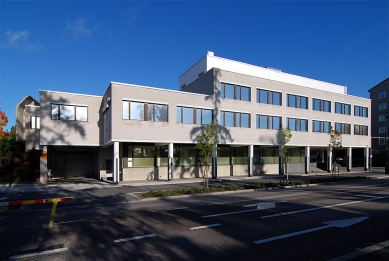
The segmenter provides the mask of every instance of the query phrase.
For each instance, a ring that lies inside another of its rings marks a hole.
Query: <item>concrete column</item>
[[[347,160],[346,164],[347,168],[347,172],[350,172],[352,168],[352,149],[350,146],[347,150]]]
[[[321,162],[324,162],[325,161],[324,152],[326,150],[322,149],[320,155],[321,153]]]
[[[327,172],[331,172],[332,170],[332,152],[328,147],[327,152]]]
[[[168,146],[168,179],[169,181],[173,179],[173,175],[174,161],[173,144],[174,143],[169,143]]]
[[[43,146],[43,149],[41,153],[40,160],[40,183],[43,184],[47,184],[48,171],[47,166],[47,156],[48,158],[47,150],[47,146]]]
[[[310,146],[306,146],[305,149],[305,172],[307,175],[310,171]]]
[[[114,142],[113,147],[113,183],[118,183],[119,181],[119,172],[120,168],[119,159],[120,161],[119,154],[119,142]]]
[[[252,177],[253,175],[253,163],[254,149],[254,145],[249,145],[249,153],[248,170],[249,176]]]
[[[216,179],[217,177],[217,145],[216,143],[213,149],[212,158],[212,179]]]
[[[369,148],[367,147],[365,148],[364,149],[364,171],[367,171],[369,168],[370,155],[369,154]]]

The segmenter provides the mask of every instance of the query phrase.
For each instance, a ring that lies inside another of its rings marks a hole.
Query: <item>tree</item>
[[[4,134],[7,132],[3,131],[3,127],[5,127],[7,125],[8,121],[8,119],[4,112],[0,111],[0,136],[6,135]]]
[[[330,152],[332,152],[331,159],[330,159],[332,163],[332,176],[333,178],[335,166],[336,167],[338,168],[338,175],[339,173],[339,169],[340,165],[334,160],[334,155],[336,151],[342,148],[341,140],[341,136],[340,132],[339,132],[331,126],[330,125],[330,129],[328,133],[330,136],[330,140],[328,146]]]
[[[201,155],[202,161],[205,165],[203,171],[204,188],[208,188],[208,173],[210,172],[209,163],[212,163],[212,155],[214,150],[218,143],[218,134],[220,133],[220,129],[216,128],[214,122],[212,121],[209,125],[205,127],[205,130],[203,134],[199,135],[197,135],[197,142],[198,142],[195,148],[200,150],[199,154]]]
[[[287,145],[291,139],[292,137],[291,128],[290,130],[289,125],[285,130],[282,126],[280,129],[280,131],[277,137],[278,143],[281,144],[281,149],[283,161],[282,166],[285,171],[287,175],[287,181],[288,179],[288,175],[287,166],[291,161],[290,151],[290,147],[288,146]]]

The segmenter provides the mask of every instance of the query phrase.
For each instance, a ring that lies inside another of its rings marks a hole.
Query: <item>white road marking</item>
[[[349,253],[342,256],[337,257],[329,260],[327,261],[346,261],[351,260],[360,256],[376,251],[380,250],[384,248],[389,247],[389,240],[388,240],[365,248],[360,250]]]
[[[243,207],[257,206],[257,208],[248,210],[244,210],[240,211],[231,212],[216,214],[204,216],[201,217],[204,218],[214,217],[228,215],[243,213],[250,212],[267,209],[271,208],[275,208],[275,203],[282,203],[280,202],[264,202],[260,203],[250,205],[246,206]],[[283,202],[285,202],[284,200]]]
[[[325,206],[321,207],[317,207],[308,209],[301,210],[276,214],[265,216],[260,217],[262,218],[270,218],[288,215],[295,214],[299,213],[312,211],[324,209],[332,208],[340,206],[355,204],[365,202],[373,201],[381,199],[389,198],[389,196],[384,196],[382,197],[373,198],[357,201],[356,201],[341,203],[333,205]]]
[[[115,240],[113,241],[116,243],[124,242],[129,241],[141,239],[152,237],[157,236],[154,234],[147,234],[149,235],[138,236],[127,238],[126,238]]]
[[[263,198],[257,199],[260,200],[275,198],[284,197],[290,196],[293,196],[307,194],[309,193],[295,193],[293,194],[285,194],[278,196],[265,197]],[[245,200],[242,200],[232,201],[216,203],[210,203],[207,205],[217,205],[233,203],[239,202],[250,201],[255,201],[255,199],[249,199]]]
[[[54,225],[59,224],[73,223],[76,222],[86,221],[86,219],[83,219],[81,220],[68,221],[62,222],[58,222],[54,223]]]
[[[217,226],[221,226],[220,225],[219,223],[216,223],[214,224],[201,226],[195,227],[190,228],[190,230],[195,230],[209,228]]]
[[[180,208],[175,208],[167,209],[164,211],[169,211],[178,210],[185,209],[188,207],[178,207]]]
[[[313,232],[329,228],[334,227],[342,228],[350,226],[360,222],[368,218],[369,217],[363,216],[365,217],[353,218],[349,219],[332,221],[326,222],[322,222],[322,223],[327,225],[325,226],[319,227],[301,231],[278,236],[265,239],[254,241],[254,243],[259,244],[265,243],[278,240],[295,236],[299,235]]]
[[[55,253],[63,252],[68,250],[68,248],[61,248],[57,249],[43,251],[30,253],[17,255],[10,256],[9,259],[16,259],[28,257],[43,255]]]

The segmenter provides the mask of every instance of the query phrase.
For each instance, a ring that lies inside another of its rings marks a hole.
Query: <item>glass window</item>
[[[167,122],[168,116],[168,107],[167,105],[163,105],[155,104],[155,121],[162,122]]]
[[[207,125],[211,123],[212,121],[212,110],[202,109],[202,119],[201,124],[207,124]]]
[[[384,98],[388,97],[387,96],[387,91],[382,91],[384,92],[380,92],[379,95],[379,99]]]
[[[148,121],[152,121],[156,120],[154,118],[154,108],[153,104],[148,104],[147,108],[148,112]]]
[[[60,105],[60,119],[63,120],[75,120],[75,110],[74,106],[62,105]]]
[[[288,107],[296,107],[296,97],[297,96],[293,95],[288,94]]]
[[[122,102],[123,106],[123,110],[122,111],[123,115],[123,119],[129,119],[129,103],[128,101],[124,101]]]
[[[320,132],[320,121],[317,121],[313,120],[312,127],[312,131],[315,132]]]
[[[143,103],[135,102],[130,102],[130,119],[135,120],[144,120],[144,105]]]
[[[235,127],[241,127],[241,116],[240,118],[241,114],[239,113],[235,113],[236,120],[235,123]]]
[[[323,111],[326,112],[331,112],[331,108],[330,110],[331,106],[331,102],[329,101],[323,101],[323,108],[324,106]]]
[[[384,122],[385,120],[385,115],[379,115],[379,122]]]
[[[297,130],[296,125],[296,119],[292,118],[288,118],[288,127],[292,130],[290,131],[295,131]]]
[[[52,104],[51,119],[56,120],[60,119],[59,118],[59,105],[55,104]]]
[[[300,131],[305,131],[306,133],[307,129],[307,120],[299,120],[300,126]]]
[[[197,162],[197,152],[195,148],[191,146],[180,146],[180,152],[179,156],[180,160],[180,166],[195,166],[197,165],[196,160]]]
[[[234,113],[232,112],[225,112],[225,126],[230,127],[234,127]]]
[[[36,116],[32,115],[30,118],[30,128],[33,129],[40,129],[40,116]]]
[[[87,107],[76,107],[76,120],[79,121],[87,121]]]
[[[176,122],[178,123],[182,123],[182,107],[177,107],[176,110]]]
[[[273,100],[272,98],[273,102],[270,104],[281,106],[281,93],[277,92],[272,92],[272,96]]]
[[[183,110],[183,123],[189,124],[193,124],[194,118],[194,110],[195,109],[191,108],[184,107]]]
[[[379,106],[379,110],[383,110],[387,109],[387,103],[380,103]]]
[[[153,167],[154,165],[155,151],[155,147],[153,146],[129,146],[129,158],[131,158],[131,154],[133,159],[132,164],[133,167]]]
[[[258,128],[264,129],[268,129],[268,116],[262,115],[258,115],[259,119],[259,124]]]
[[[385,132],[386,128],[384,125],[383,127],[379,127],[379,133],[385,133],[386,131]]]
[[[225,84],[225,98],[234,99],[234,85],[229,84]]]
[[[250,119],[249,114],[242,113],[241,116],[241,127],[248,128],[250,127],[250,121],[249,123]]]
[[[259,103],[263,103],[267,104],[268,102],[268,92],[264,90],[259,90]]]
[[[385,143],[385,138],[379,138],[379,145],[384,145]]]
[[[237,100],[241,100],[241,86],[235,86],[236,97],[234,98]]]
[[[308,104],[307,106],[308,100],[308,98],[306,97],[301,97],[301,106],[299,106],[303,109],[308,109]]]
[[[246,87],[241,87],[241,100],[248,101],[250,101],[250,88]]]
[[[330,129],[330,122],[323,122],[323,133],[328,133]]]
[[[273,124],[272,129],[274,129],[279,130],[281,127],[281,117],[272,116],[272,120]]]

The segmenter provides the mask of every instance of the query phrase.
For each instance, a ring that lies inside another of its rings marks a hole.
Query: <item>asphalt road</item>
[[[0,259],[43,260],[250,260],[389,260],[389,178],[382,179],[274,190],[265,190],[235,193],[209,194],[138,201],[129,195],[131,189],[125,187],[107,200],[97,202],[84,200],[82,204],[59,203],[54,226],[48,228],[51,206],[0,211]]]

